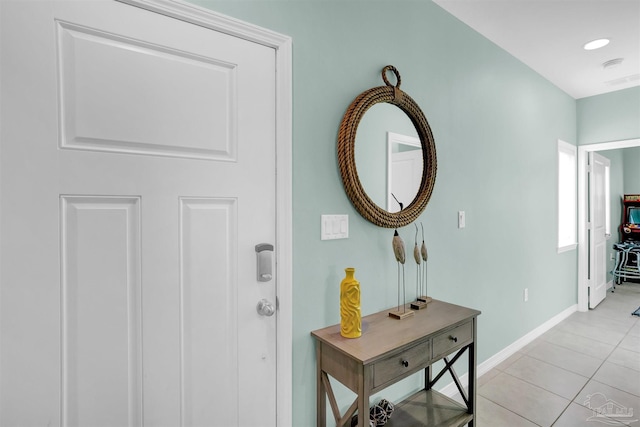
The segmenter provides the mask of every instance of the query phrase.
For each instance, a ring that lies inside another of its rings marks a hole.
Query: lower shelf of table
[[[460,427],[466,425],[474,418],[473,414],[467,414],[467,408],[450,398],[434,390],[422,390],[397,405],[393,413],[385,427],[418,427],[427,426]]]

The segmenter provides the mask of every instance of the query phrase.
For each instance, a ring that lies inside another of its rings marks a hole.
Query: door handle
[[[257,280],[260,282],[267,282],[271,281],[273,276],[272,271],[272,258],[274,247],[272,244],[262,243],[255,246],[255,249],[257,257]]]
[[[262,316],[270,317],[271,316],[275,313],[276,309],[276,308],[272,303],[265,299],[261,299],[258,303],[256,307],[257,312]]]

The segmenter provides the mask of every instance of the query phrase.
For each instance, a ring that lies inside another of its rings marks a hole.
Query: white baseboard
[[[525,335],[478,365],[477,370],[477,379],[486,373],[497,366],[522,348],[555,326],[577,311],[578,304],[574,304]],[[458,393],[458,389],[453,381],[438,391],[445,395],[451,397]],[[469,374],[465,373],[460,378],[462,384],[467,384]]]

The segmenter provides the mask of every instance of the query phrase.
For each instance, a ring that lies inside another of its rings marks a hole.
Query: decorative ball
[[[358,415],[356,414],[352,417],[351,422],[351,427],[356,427],[358,423]],[[369,427],[377,427],[376,421],[374,419],[370,418],[369,419],[369,424],[368,422]]]
[[[387,415],[388,418],[390,418],[395,409],[394,404],[389,401],[385,399],[382,399],[378,404],[378,406],[382,407],[385,411]]]
[[[382,426],[387,422],[388,418],[388,417],[387,413],[385,409],[378,405],[375,406],[370,409],[370,418],[375,421],[377,427],[378,426]]]

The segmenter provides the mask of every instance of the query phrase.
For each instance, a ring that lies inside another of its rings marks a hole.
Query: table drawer
[[[401,352],[396,353],[374,364],[373,369],[373,388],[377,387],[409,373],[414,372],[424,367],[428,363],[431,358],[431,341],[428,340],[407,349]]]
[[[473,338],[473,323],[470,321],[436,336],[433,340],[433,355],[434,359],[444,356],[452,352],[454,349],[459,348],[471,342]]]

